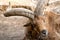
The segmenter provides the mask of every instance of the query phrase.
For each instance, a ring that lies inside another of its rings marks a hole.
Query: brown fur
[[[59,27],[60,29],[59,25],[60,27],[59,23],[60,24],[59,22],[60,20],[60,15],[58,15],[53,12],[49,11],[45,11],[45,16],[47,19],[46,18],[47,25],[46,23],[47,26],[46,27],[49,33],[49,38],[48,36],[47,40],[60,40],[60,36],[59,38],[60,34],[58,31],[60,30]],[[59,35],[59,37],[56,33],[56,31]],[[57,19],[58,19],[58,20],[57,21]]]
[[[48,34],[47,37],[44,39],[43,40],[60,40],[60,31],[59,31],[60,30],[60,22],[59,21],[60,21],[60,15],[58,15],[53,12],[50,11],[46,11],[44,12],[44,16],[39,16],[37,18],[35,18],[34,23],[33,25],[35,25],[32,31],[32,27],[28,28],[28,31],[30,29],[31,32],[33,32],[32,34],[32,37],[31,40],[36,40],[32,38],[35,38],[36,36],[39,35],[39,33],[40,31],[44,30],[44,26],[46,29],[45,30],[47,30],[48,31]],[[38,29],[37,31],[34,28]],[[36,39],[37,40],[40,38]],[[35,33],[37,33],[36,35]],[[42,40],[41,38],[40,40]],[[46,23],[44,24],[44,23]],[[56,33],[56,32],[58,32]],[[34,31],[35,31],[35,32]],[[57,34],[58,33],[58,34]],[[39,37],[39,36],[38,37]]]

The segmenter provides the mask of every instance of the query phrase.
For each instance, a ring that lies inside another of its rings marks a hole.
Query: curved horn
[[[42,15],[45,7],[47,4],[49,0],[38,0],[37,5],[37,6],[34,12],[36,16],[37,15],[38,17],[38,15]]]
[[[5,12],[4,11],[4,16],[8,17],[11,16],[24,16],[29,18],[32,19],[34,18],[34,16],[33,12],[27,9],[23,8],[13,8],[9,10]]]

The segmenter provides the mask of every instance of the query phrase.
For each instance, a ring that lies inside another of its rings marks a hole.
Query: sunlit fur
[[[31,29],[29,27],[30,31],[32,31],[33,33],[32,33],[33,38],[37,36],[38,38],[36,40],[39,40],[39,39],[42,40],[43,39],[43,40],[60,40],[60,31],[59,30],[60,30],[60,15],[57,14],[51,11],[46,11],[44,12],[44,16],[39,16],[37,18],[35,18],[34,23],[33,25],[36,25],[34,27],[33,30],[32,30],[32,28]],[[48,31],[48,35],[45,38],[42,37],[42,39],[38,37],[42,35],[39,35],[40,34],[40,31],[44,30],[44,29]],[[38,29],[38,30],[35,30],[35,29]],[[32,39],[32,40],[35,40],[35,39]],[[34,33],[37,33],[37,34]],[[36,35],[39,35],[39,36]],[[34,28],[36,28],[34,29]],[[34,31],[36,31],[34,32]],[[35,34],[35,35],[34,34]]]
[[[46,27],[46,30],[48,30],[48,34],[49,32],[48,37],[46,40],[60,40],[60,30],[59,32],[60,28],[60,15],[57,14],[51,11],[46,11],[44,12],[45,16],[45,19],[42,20],[45,20],[45,24],[46,23],[44,27]],[[42,28],[41,25],[40,27]],[[43,23],[42,24],[43,26]]]

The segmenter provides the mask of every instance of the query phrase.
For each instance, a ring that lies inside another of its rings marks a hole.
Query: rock
[[[28,18],[20,16],[18,16],[12,17],[14,16],[10,17],[5,17],[1,15],[0,16],[0,40],[23,40],[26,35],[27,29],[26,31],[27,27],[26,29],[23,25],[27,23],[29,20]]]

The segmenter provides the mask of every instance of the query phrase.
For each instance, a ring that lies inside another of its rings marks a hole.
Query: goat
[[[29,18],[31,22],[27,23],[26,25],[23,26],[29,27],[27,29],[28,30],[28,33],[26,34],[26,37],[24,38],[24,40],[60,40],[59,38],[60,38],[59,36],[59,33],[57,33],[56,28],[60,27],[56,24],[55,23],[57,23],[57,21],[55,20],[57,16],[58,17],[58,15],[51,11],[44,11],[44,9],[47,4],[47,2],[46,1],[48,1],[48,0],[38,0],[38,3],[37,6],[34,12],[29,12],[29,11],[27,12],[26,10],[21,10],[21,9],[12,9],[7,11],[4,14],[6,17],[9,17],[9,16],[24,16]],[[43,12],[45,13],[43,14]],[[35,13],[33,14],[33,13]],[[29,13],[29,14],[28,14]],[[57,27],[58,26],[58,27]],[[55,27],[56,27],[56,28]],[[58,37],[58,38],[57,37]]]
[[[42,18],[45,5],[47,5],[47,4],[46,0],[38,0],[38,3],[36,8],[34,12],[28,11],[24,10],[26,9],[22,10],[17,8],[13,8],[9,10],[4,13],[4,16],[8,17],[11,16],[23,16],[27,17],[32,21],[23,26],[29,27],[27,28],[28,32],[26,35],[26,39],[25,37],[24,40],[29,40],[27,39],[32,40],[42,40],[44,38],[45,40],[45,38],[48,34],[48,33],[47,29],[44,28],[47,28],[43,26],[45,26],[44,21],[45,20],[41,20],[44,18]]]

